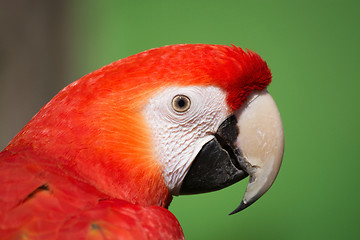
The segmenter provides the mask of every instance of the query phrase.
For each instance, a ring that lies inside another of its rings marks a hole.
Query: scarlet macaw
[[[183,233],[178,221],[167,209],[174,195],[207,192],[224,188],[250,175],[250,180],[241,204],[233,213],[240,211],[254,202],[269,189],[277,175],[282,159],[284,143],[282,123],[276,106],[266,89],[271,80],[271,73],[266,63],[256,53],[232,46],[193,44],[167,46],[146,51],[112,63],[83,77],[66,87],[41,109],[0,154],[0,239],[184,239]]]

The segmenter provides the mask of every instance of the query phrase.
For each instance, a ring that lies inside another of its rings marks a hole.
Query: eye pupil
[[[178,105],[181,109],[182,108],[185,106],[185,102],[184,99],[179,99],[178,101]]]
[[[174,97],[172,101],[172,106],[175,111],[179,112],[183,112],[187,111],[190,107],[191,103],[190,99],[187,96],[183,95],[178,95]]]

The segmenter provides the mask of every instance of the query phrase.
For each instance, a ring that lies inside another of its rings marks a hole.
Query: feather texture
[[[24,159],[18,155],[13,155],[8,152],[2,152],[0,156],[1,164],[0,173],[1,177],[0,182],[1,193],[0,206],[0,233],[1,239],[60,239],[64,240],[69,239],[109,240],[116,239],[183,239],[182,230],[177,220],[167,209],[156,206],[145,207],[133,204],[123,200],[113,199],[85,183],[72,178],[45,171],[41,166],[34,164],[28,159]]]

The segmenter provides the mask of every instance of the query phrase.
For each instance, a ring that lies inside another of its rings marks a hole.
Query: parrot
[[[152,49],[118,60],[84,76],[64,88],[39,111],[10,142],[0,154],[0,239],[6,240],[79,239],[89,240],[136,239],[184,239],[184,234],[179,222],[168,208],[174,196],[204,193],[220,190],[248,177],[249,181],[239,206],[229,214],[234,214],[248,207],[256,201],[270,188],[278,174],[282,162],[284,150],[284,131],[279,111],[267,88],[272,80],[272,74],[266,62],[256,52],[233,45],[197,44],[175,44]]]

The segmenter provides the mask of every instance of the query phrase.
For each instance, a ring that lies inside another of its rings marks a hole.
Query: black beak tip
[[[231,215],[235,214],[243,210],[247,207],[247,204],[246,204],[242,201],[240,205],[234,210],[230,213],[228,214]]]
[[[251,205],[251,204],[255,202],[256,201],[252,201],[245,203],[243,200],[240,205],[234,210],[230,213],[228,214],[231,215],[235,214],[245,209]]]

